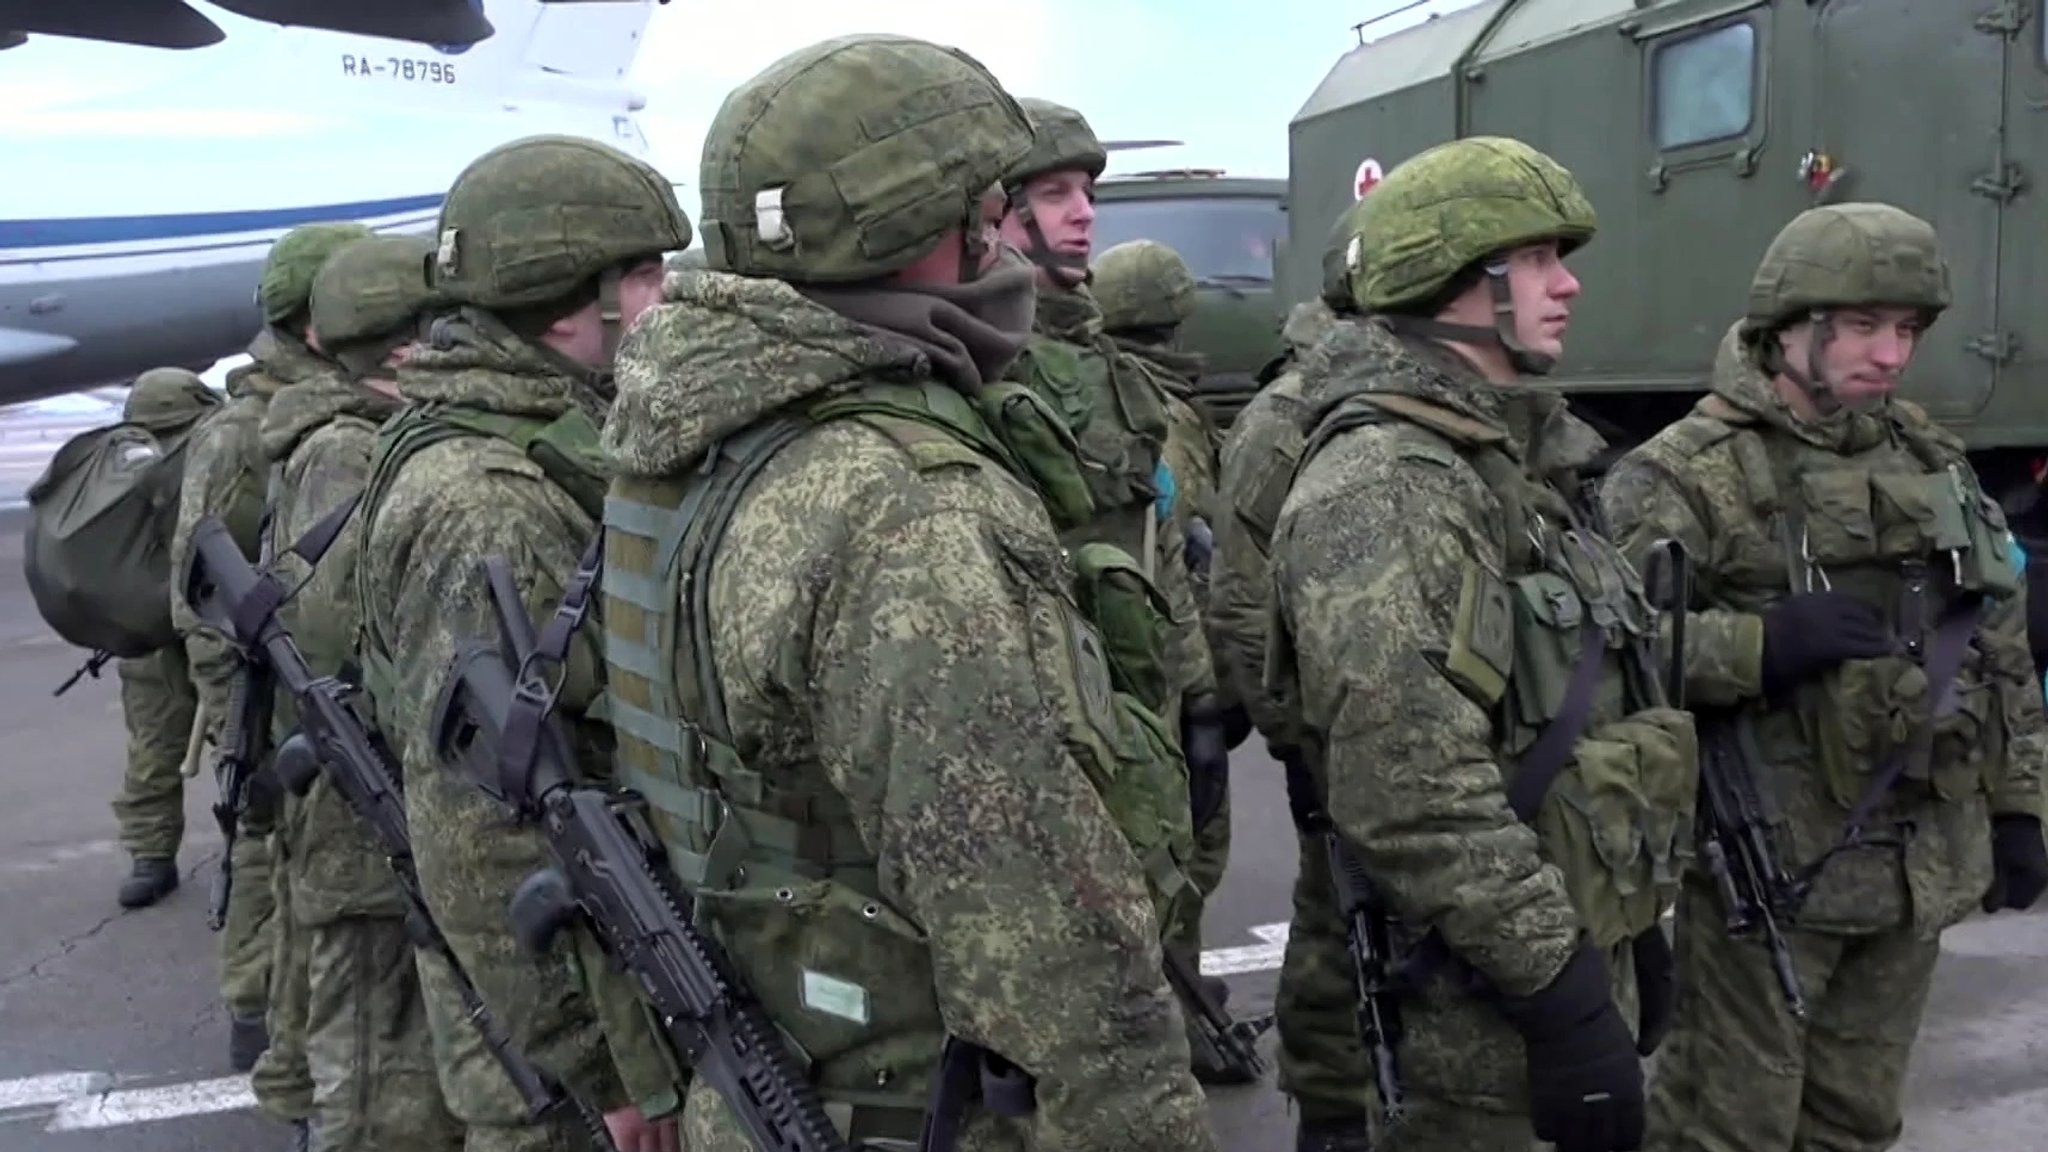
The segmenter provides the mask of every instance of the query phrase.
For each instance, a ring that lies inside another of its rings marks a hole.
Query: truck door
[[[1928,220],[1939,233],[1951,271],[1953,304],[1917,352],[1901,391],[1936,417],[1960,428],[1984,419],[2003,372],[1997,259],[2006,198],[1996,178],[2005,105],[2004,74],[2010,42],[2003,33],[1981,29],[1982,4],[1928,3],[1924,0],[1836,0],[1819,7],[1816,34],[1815,136],[1806,164],[1816,203],[1883,200]]]
[[[2006,40],[2004,129],[1983,163],[1989,190],[2008,197],[2002,215],[1997,272],[1999,307],[1997,330],[1981,333],[1986,345],[2011,356],[2002,366],[2001,385],[1978,429],[1987,444],[2048,444],[2048,318],[2048,264],[2041,247],[2048,237],[2048,117],[2048,6],[2041,0],[2010,0],[1978,18],[1993,25]]]

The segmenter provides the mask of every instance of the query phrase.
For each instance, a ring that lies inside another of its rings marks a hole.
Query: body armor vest
[[[1894,405],[1887,441],[1850,457],[1757,431],[1752,416],[1711,396],[1679,425],[1678,449],[1692,455],[1729,441],[1758,530],[1745,523],[1732,532],[1720,582],[1751,610],[1789,594],[1828,589],[1849,593],[1881,610],[1898,639],[1898,654],[1848,661],[1797,689],[1791,702],[1836,801],[1847,809],[1859,805],[1874,773],[1897,776],[1925,792],[1953,799],[1985,788],[1985,777],[2005,761],[2007,717],[2020,707],[1979,654],[1968,648],[1986,600],[2015,595],[2024,582],[2011,554],[2003,510],[1980,488],[1960,452],[1943,447],[1924,419]]]
[[[1442,463],[1470,465],[1499,502],[1503,524],[1504,579],[1469,564],[1444,662],[1445,675],[1491,714],[1510,805],[1537,832],[1544,857],[1559,868],[1582,922],[1599,948],[1609,949],[1649,931],[1675,902],[1684,862],[1689,858],[1698,769],[1697,741],[1690,713],[1666,705],[1652,662],[1657,621],[1635,568],[1593,526],[1578,501],[1533,477],[1491,437],[1478,435],[1472,421],[1413,397],[1369,392],[1346,399],[1319,420],[1300,456],[1302,468],[1335,436],[1361,425],[1401,420],[1442,437]]]
[[[602,587],[608,710],[617,735],[619,782],[640,795],[698,918],[766,977],[748,981],[800,1054],[831,1066],[818,1088],[848,1137],[915,1129],[926,1100],[894,1087],[930,1068],[945,1039],[928,947],[911,918],[893,907],[847,803],[818,764],[798,764],[770,775],[750,768],[734,743],[712,646],[711,577],[721,541],[751,482],[778,451],[824,421],[857,420],[889,438],[915,462],[957,460],[965,449],[1040,488],[1078,483],[1068,451],[1019,386],[991,385],[976,402],[929,380],[920,384],[874,384],[765,419],[719,444],[702,466],[673,477],[616,479],[606,501]],[[1184,769],[1170,728],[1131,691],[1144,685],[1117,658],[1157,640],[1157,595],[1129,557],[1106,544],[1077,551],[1075,602],[1099,627],[1076,618],[1068,643],[1106,655],[1110,682],[1079,684],[1081,695],[1116,719],[1114,740],[1071,717],[1068,745],[1140,859],[1161,912],[1188,886],[1180,867],[1192,852]],[[864,979],[857,985],[830,975],[834,968]]]

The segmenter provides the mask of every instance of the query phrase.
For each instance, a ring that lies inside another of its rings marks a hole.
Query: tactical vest
[[[1753,416],[1711,395],[1669,433],[1671,447],[1687,459],[1726,443],[1742,476],[1745,497],[1766,531],[1732,533],[1719,583],[1764,596],[1834,588],[1880,608],[1902,645],[1903,655],[1846,661],[1799,689],[1793,705],[1836,802],[1853,811],[1866,807],[1865,795],[1898,779],[1949,800],[1981,791],[2006,759],[2009,719],[2019,716],[2031,681],[2003,682],[1969,646],[1985,602],[2017,594],[2024,580],[2010,553],[2004,511],[1981,487],[1960,453],[1943,445],[1918,410],[1891,406],[1891,428],[1912,462],[1887,454],[1878,461],[1843,459],[1760,432]]]
[[[712,644],[711,581],[721,541],[751,483],[778,450],[825,421],[856,420],[890,439],[918,468],[992,462],[1040,488],[1062,468],[1046,451],[1059,446],[1024,388],[1002,384],[985,390],[978,406],[950,387],[922,384],[875,384],[764,420],[719,444],[705,465],[673,477],[615,479],[605,506],[603,592],[607,691],[621,784],[642,796],[677,878],[731,952],[770,974],[749,982],[803,1060],[831,1058],[834,1070],[818,1088],[848,1139],[880,1135],[915,1137],[926,1101],[898,1087],[930,1067],[946,1038],[927,944],[912,918],[893,907],[845,800],[818,764],[771,776],[750,768],[734,745]],[[1110,682],[1083,672],[1078,690],[1092,708],[1114,718],[1115,739],[1071,716],[1067,743],[1143,864],[1162,917],[1188,887],[1181,865],[1192,853],[1185,773],[1174,732],[1131,691],[1138,681],[1119,656],[1157,641],[1161,605],[1129,556],[1104,543],[1077,549],[1077,603],[1100,630],[1075,617],[1066,643],[1106,653]]]
[[[1658,622],[1635,568],[1593,527],[1591,513],[1559,490],[1527,476],[1521,465],[1465,418],[1413,397],[1369,393],[1349,398],[1318,420],[1299,457],[1303,468],[1337,435],[1367,424],[1402,421],[1421,427],[1437,439],[1402,446],[1446,466],[1470,465],[1498,502],[1502,513],[1504,572],[1499,577],[1469,563],[1442,666],[1447,677],[1491,714],[1510,805],[1537,832],[1542,855],[1559,869],[1582,922],[1599,948],[1611,948],[1658,928],[1659,917],[1674,905],[1684,862],[1689,857],[1697,781],[1697,741],[1690,713],[1666,705],[1652,662]],[[1595,712],[1620,718],[1592,724]]]
[[[1017,363],[1025,382],[1062,419],[1080,454],[1093,514],[1083,520],[1055,522],[1069,543],[1096,540],[1114,544],[1136,557],[1148,575],[1152,572],[1165,444],[1169,430],[1168,413],[1153,380],[1134,364],[1119,364],[1123,355],[1105,338],[1088,348],[1034,334]]]
[[[598,446],[599,428],[580,408],[572,407],[557,417],[545,418],[493,412],[458,403],[436,401],[410,404],[380,427],[362,500],[359,548],[367,546],[375,517],[404,463],[430,446],[462,437],[492,437],[512,444],[542,469],[550,481],[564,490],[594,522],[602,517],[605,469]],[[375,613],[370,611],[364,565],[359,562],[353,576],[359,613],[355,651],[360,661],[364,692],[372,703],[387,707],[401,683],[397,662],[403,650],[382,633]]]

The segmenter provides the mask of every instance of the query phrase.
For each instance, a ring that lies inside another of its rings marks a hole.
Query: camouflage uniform
[[[303,797],[287,797],[275,841],[281,892],[277,971],[293,975],[273,985],[273,1049],[301,1045],[312,1086],[312,1146],[325,1152],[457,1149],[464,1136],[442,1101],[402,894],[376,840],[324,778],[316,778]],[[278,566],[297,594],[279,610],[315,675],[337,675],[352,661],[357,627],[352,583],[361,521],[352,514],[315,569],[285,550],[364,486],[377,429],[399,406],[384,360],[416,338],[419,314],[429,305],[423,262],[433,247],[427,238],[382,236],[351,243],[331,257],[314,281],[310,310],[315,337],[348,374],[317,377],[281,391],[269,407],[261,425],[262,450],[271,467]],[[280,1023],[288,987],[303,997],[290,1041]],[[294,727],[282,707],[274,737],[281,743]]]
[[[778,1026],[811,1058],[809,1072],[846,1137],[916,1140],[947,1033],[998,1054],[1036,1079],[1035,1109],[1018,1117],[986,1096],[966,1103],[961,1150],[1202,1150],[1216,1147],[1162,968],[1158,926],[1139,864],[1174,866],[1147,826],[1186,824],[1180,771],[1160,719],[1112,688],[1102,638],[1076,610],[1071,568],[1042,501],[1084,497],[1078,459],[1053,436],[1059,419],[1027,389],[998,379],[1028,335],[1032,272],[1012,256],[987,273],[978,199],[1031,143],[1023,113],[984,69],[962,53],[902,37],[857,35],[787,55],[730,94],[707,133],[702,179],[709,272],[676,277],[621,350],[619,398],[603,444],[618,474],[607,501],[603,617],[621,776],[648,799],[680,880]],[[753,1147],[706,1085],[686,1105],[683,1138],[692,1152],[746,1152]],[[889,275],[941,250],[956,245],[960,285],[892,283]],[[681,520],[677,509],[712,461],[703,507],[732,509],[723,524]],[[684,759],[676,717],[687,716],[713,754]],[[690,523],[677,552],[655,538]],[[730,814],[708,827],[710,795]]]
[[[1804,1147],[1878,1152],[1899,1139],[1903,1082],[1944,930],[1982,900],[1984,910],[2030,905],[2048,879],[2041,832],[2044,715],[2027,645],[2024,584],[2009,561],[2004,513],[1979,485],[1960,440],[1896,395],[1859,409],[1838,402],[1814,362],[1789,364],[1776,336],[1788,323],[1813,318],[1817,342],[1833,338],[1833,308],[1884,305],[1919,309],[1930,322],[1949,302],[1947,272],[1928,224],[1884,204],[1843,204],[1806,211],[1783,228],[1760,262],[1746,314],[1723,338],[1710,394],[1687,416],[1619,460],[1603,492],[1617,540],[1634,557],[1666,538],[1680,540],[1695,563],[1684,672],[1694,706],[1739,726],[1788,873],[1801,878],[1834,848],[1867,788],[1881,787],[1862,845],[1829,858],[1802,904],[1778,910],[1809,1012],[1803,1021],[1789,1012],[1762,941],[1729,938],[1720,901],[1703,867],[1689,870],[1676,924],[1682,994],[1653,1095],[1650,1148],[1715,1150]],[[1948,643],[1971,644],[1954,679],[1956,708],[1928,725],[1931,671]],[[1807,392],[1822,416],[1803,418],[1778,392],[1789,385]],[[1789,540],[1797,531],[1804,558],[1793,572]],[[1905,768],[1883,788],[1890,764]]]
[[[609,369],[582,364],[538,340],[548,324],[596,300],[605,311],[605,355],[617,345],[619,280],[639,262],[688,245],[689,227],[668,181],[650,167],[607,146],[577,138],[539,135],[505,144],[473,162],[457,179],[443,205],[431,283],[452,308],[439,316],[396,376],[407,406],[380,430],[363,504],[356,590],[364,687],[385,734],[403,763],[407,817],[426,903],[478,993],[524,1055],[588,1104],[608,1113],[634,1103],[649,1117],[673,1112],[679,1103],[666,1063],[648,1035],[637,997],[584,932],[562,933],[550,954],[531,958],[515,941],[506,908],[514,888],[549,859],[540,834],[440,764],[428,729],[436,694],[459,640],[496,632],[480,562],[506,551],[530,613],[550,612],[597,527],[603,492],[594,456],[612,391]],[[444,1094],[473,1151],[577,1147],[582,1136],[562,1120],[529,1124],[523,1102],[464,1014],[452,974],[439,956],[417,956]],[[609,775],[609,731],[583,714],[600,691],[594,643],[586,638],[574,653],[560,708],[579,736],[582,767],[601,778]]]
[[[1184,554],[1195,602],[1206,626],[1218,473],[1217,451],[1220,437],[1196,398],[1196,382],[1202,371],[1201,356],[1177,348],[1180,327],[1194,311],[1196,286],[1191,270],[1173,249],[1152,240],[1135,240],[1103,251],[1093,270],[1092,291],[1102,310],[1102,332],[1119,350],[1138,361],[1162,389],[1169,427],[1163,453],[1173,491],[1165,497],[1185,539]],[[1231,840],[1231,806],[1227,779],[1199,800],[1206,811],[1197,813],[1195,853],[1186,868],[1194,888],[1167,929],[1167,942],[1195,965],[1201,949],[1202,915],[1226,871]],[[1217,677],[1215,700],[1228,725],[1227,745],[1234,748],[1250,731],[1250,720],[1228,684]],[[1222,1001],[1229,990],[1221,979],[1209,978],[1210,991]],[[1221,1078],[1221,1070],[1200,1067],[1203,1078]]]
[[[1027,385],[1064,418],[1087,464],[1091,513],[1059,527],[1070,550],[1095,541],[1112,544],[1139,560],[1145,576],[1164,598],[1169,616],[1162,697],[1146,701],[1176,723],[1187,763],[1191,817],[1198,828],[1227,827],[1228,814],[1218,815],[1229,794],[1229,749],[1246,731],[1217,697],[1217,687],[1187,562],[1182,519],[1167,508],[1175,478],[1164,457],[1170,435],[1169,390],[1155,371],[1105,336],[1098,301],[1085,286],[1067,288],[1059,277],[1075,270],[1074,258],[1052,251],[1032,214],[1025,190],[1032,177],[1069,170],[1100,176],[1107,156],[1087,121],[1077,111],[1043,99],[1021,100],[1037,136],[1034,146],[1003,178],[1012,213],[1021,219],[1031,243],[1023,253],[1047,272],[1053,289],[1040,288],[1032,338],[1006,373],[1006,378]],[[1202,889],[1198,883],[1170,916],[1171,945],[1191,967],[1197,967]],[[1218,979],[1209,988],[1220,1000],[1228,990]],[[1204,1078],[1221,1072],[1204,1067]]]
[[[263,496],[264,471],[257,431],[271,397],[288,385],[337,371],[337,366],[313,350],[302,339],[312,280],[320,265],[341,244],[370,234],[362,226],[319,224],[294,229],[273,246],[258,289],[266,324],[248,349],[254,363],[232,370],[226,380],[229,403],[190,443],[172,548],[172,572],[183,572],[190,560],[192,529],[203,516],[220,517],[253,561]],[[271,878],[270,837],[276,818],[276,789],[259,780],[240,823],[232,855],[234,881],[221,940],[221,992],[232,1017],[231,1064],[246,1071],[268,1043],[264,1028],[273,945],[269,934],[276,910]],[[231,686],[240,662],[229,640],[200,622],[182,594],[172,590],[172,618],[185,640],[192,679],[211,734],[217,741],[226,722]]]
[[[1690,716],[1662,705],[1646,652],[1656,624],[1635,572],[1587,522],[1576,475],[1603,445],[1553,391],[1490,383],[1447,342],[1498,341],[1522,374],[1547,366],[1515,341],[1504,254],[1549,239],[1568,252],[1591,237],[1595,218],[1572,176],[1549,158],[1513,140],[1478,136],[1429,149],[1399,166],[1364,200],[1347,256],[1353,300],[1370,318],[1339,323],[1301,364],[1309,434],[1272,537],[1271,686],[1298,706],[1311,768],[1324,774],[1328,817],[1370,879],[1417,986],[1404,1000],[1399,1052],[1408,1116],[1388,1141],[1394,1149],[1527,1150],[1533,1135],[1567,1152],[1635,1149],[1643,1124],[1642,1071],[1630,1025],[1634,940],[1664,942],[1657,920],[1674,898],[1678,823],[1689,818],[1697,771]],[[1436,317],[1445,290],[1462,281],[1493,293],[1496,327],[1461,326]]]
[[[1319,298],[1294,306],[1281,331],[1289,352],[1261,373],[1261,388],[1240,411],[1223,445],[1215,524],[1216,554],[1209,603],[1211,648],[1225,689],[1243,701],[1273,756],[1285,767],[1288,802],[1300,846],[1289,931],[1275,998],[1279,1040],[1279,1085],[1300,1110],[1298,1145],[1302,1152],[1333,1152],[1371,1148],[1372,1073],[1360,1041],[1356,993],[1345,925],[1337,912],[1324,841],[1327,819],[1303,753],[1298,712],[1265,688],[1266,645],[1272,600],[1268,556],[1271,534],[1303,445],[1306,408],[1299,364],[1343,316],[1355,314],[1345,269],[1345,248],[1356,229],[1356,207],[1337,220],[1323,256],[1324,281]]]
[[[120,830],[121,845],[132,857],[131,874],[123,883],[117,897],[122,907],[135,908],[152,905],[178,887],[179,877],[175,861],[184,830],[182,768],[196,715],[197,701],[182,644],[171,644],[143,656],[119,660],[117,667],[127,739],[127,757],[122,788],[112,805]],[[145,428],[162,440],[191,434],[195,424],[220,410],[220,398],[187,369],[161,368],[143,372],[134,382],[124,404],[123,420]]]

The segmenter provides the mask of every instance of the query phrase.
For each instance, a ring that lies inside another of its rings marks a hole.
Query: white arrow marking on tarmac
[[[256,1108],[247,1075],[137,1088],[111,1089],[117,1078],[104,1072],[60,1072],[0,1081],[0,1124],[28,1117],[9,1113],[35,1112],[55,1107],[44,1129],[49,1132],[92,1130]],[[1200,968],[1205,975],[1224,976],[1278,969],[1288,934],[1287,923],[1251,926],[1250,933],[1262,943],[1204,951]]]

